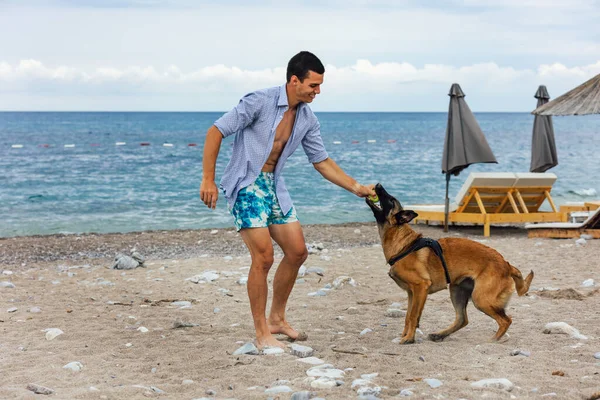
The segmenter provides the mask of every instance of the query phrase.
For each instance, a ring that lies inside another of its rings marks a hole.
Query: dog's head
[[[378,225],[381,228],[402,225],[407,223],[414,219],[418,214],[412,210],[404,210],[400,202],[386,191],[381,184],[378,183],[375,187],[375,191],[379,199],[379,206],[367,197],[366,202],[372,210]]]

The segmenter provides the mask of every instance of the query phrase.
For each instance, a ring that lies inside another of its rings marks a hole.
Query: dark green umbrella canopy
[[[532,153],[530,169],[531,172],[544,172],[553,167],[558,165],[558,161],[552,120],[550,115],[535,115],[532,138]],[[538,108],[548,103],[550,97],[545,86],[540,85],[534,97],[538,99],[537,104]]]

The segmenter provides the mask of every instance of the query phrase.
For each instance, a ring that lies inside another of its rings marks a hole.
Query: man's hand
[[[203,179],[201,183],[200,190],[200,197],[202,201],[208,207],[215,210],[218,197],[218,190],[214,180],[207,179]]]
[[[356,185],[353,191],[358,197],[364,198],[369,196],[371,197],[376,196],[376,193],[374,189],[375,185],[374,184],[366,185],[362,185],[358,183],[356,183]]]

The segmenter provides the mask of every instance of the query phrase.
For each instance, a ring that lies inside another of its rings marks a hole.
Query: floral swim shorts
[[[254,183],[240,190],[237,196],[235,203],[230,211],[234,218],[234,223],[237,231],[246,228],[250,228],[267,227],[273,224],[286,224],[298,221],[295,208],[293,206],[286,215],[283,214],[276,196],[275,189],[274,174],[267,172],[261,172]]]

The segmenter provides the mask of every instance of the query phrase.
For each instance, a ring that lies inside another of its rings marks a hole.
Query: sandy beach
[[[308,332],[309,340],[300,344],[313,348],[315,357],[341,371],[335,387],[325,388],[306,373],[312,366],[289,352],[272,355],[235,355],[231,354],[254,337],[245,285],[238,283],[247,273],[250,262],[240,237],[231,229],[93,235],[62,235],[0,239],[0,282],[9,282],[0,287],[0,399],[45,398],[27,389],[29,384],[40,385],[55,391],[46,397],[61,399],[114,399],[165,398],[173,399],[226,398],[244,399],[289,398],[295,393],[329,399],[356,398],[360,395],[388,398],[443,399],[497,399],[524,398],[597,399],[600,391],[600,264],[600,241],[592,239],[579,246],[572,240],[528,239],[524,228],[492,228],[492,238],[483,238],[482,228],[456,227],[447,235],[474,239],[494,248],[524,273],[534,269],[536,275],[528,296],[513,296],[507,311],[514,319],[506,337],[499,343],[489,341],[497,326],[493,320],[468,305],[470,325],[438,344],[427,340],[427,334],[447,327],[455,317],[447,290],[428,297],[421,321],[419,342],[405,347],[395,343],[403,328],[404,317],[387,317],[389,308],[405,309],[407,296],[389,277],[374,223],[305,226],[305,236],[308,244],[323,244],[304,262],[308,271],[297,283],[289,300],[288,319],[295,328]],[[145,267],[126,271],[109,269],[117,252],[128,254],[134,249],[146,258]],[[545,325],[562,321],[579,331],[579,335],[544,333]],[[355,281],[326,291],[324,296],[308,296],[345,275]],[[414,228],[430,238],[443,237],[441,228],[419,225]],[[485,379],[504,379],[504,387],[475,388],[472,384]],[[207,282],[195,283],[189,278],[214,270]],[[58,328],[64,333],[51,340],[47,340],[48,328]],[[80,372],[63,367],[71,362],[81,363]],[[593,279],[596,286],[582,287],[583,281]],[[283,255],[276,248],[276,262]]]

